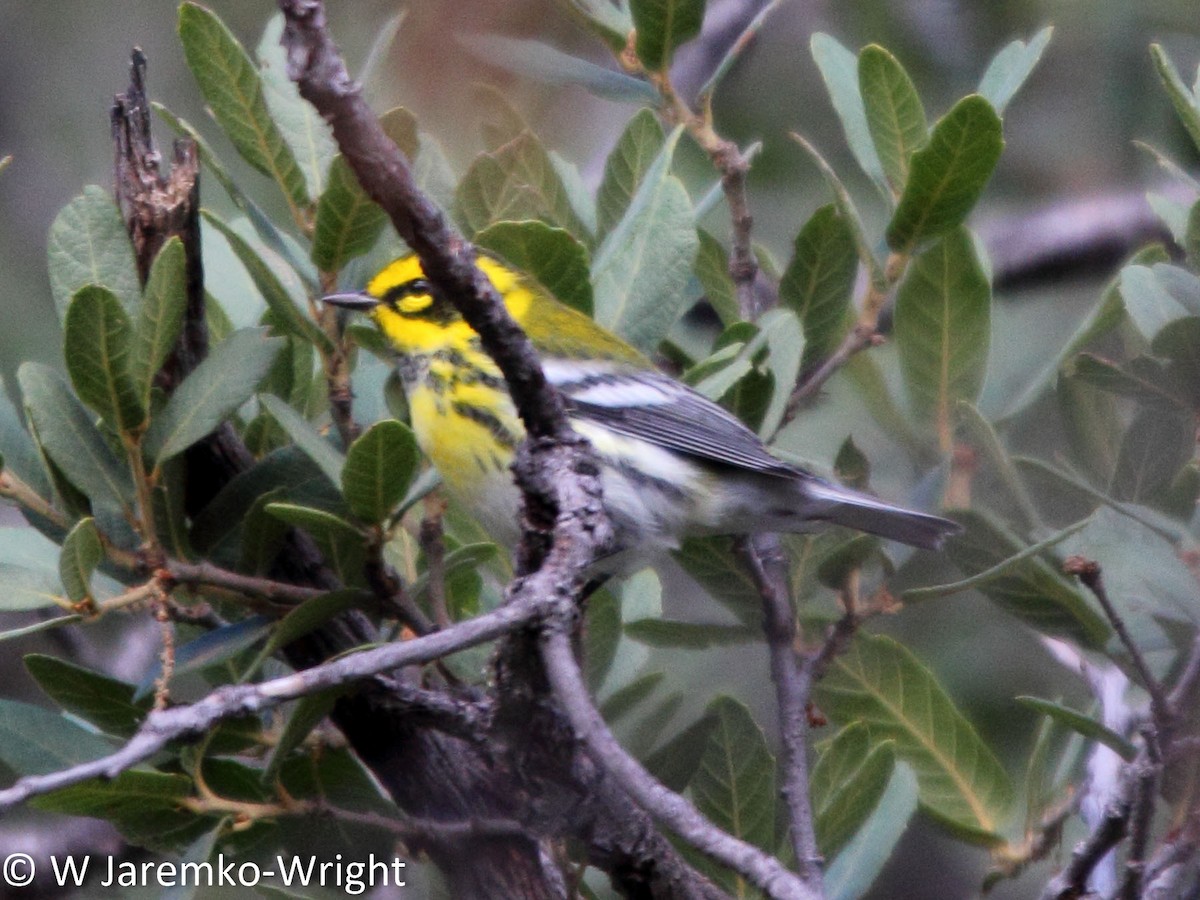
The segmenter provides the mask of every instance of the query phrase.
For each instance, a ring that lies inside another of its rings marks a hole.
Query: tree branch
[[[1161,684],[1150,671],[1140,649],[1132,639],[1124,622],[1109,598],[1103,582],[1101,567],[1098,563],[1080,556],[1072,556],[1063,562],[1063,572],[1075,575],[1092,592],[1121,641],[1144,688],[1150,696],[1152,716],[1160,734],[1165,735],[1170,730],[1174,717],[1172,706]]]
[[[661,784],[621,747],[592,703],[573,653],[570,636],[570,622],[560,619],[549,623],[540,636],[540,651],[549,681],[577,736],[597,762],[616,778],[635,801],[697,849],[741,874],[773,899],[815,900],[821,894],[782,867],[776,859],[715,827],[688,801]]]
[[[35,796],[98,777],[110,779],[151,757],[174,739],[203,733],[221,720],[235,716],[253,714],[308,694],[358,681],[404,666],[425,663],[497,638],[529,623],[546,608],[533,596],[427,636],[374,648],[259,684],[222,687],[194,704],[151,711],[137,733],[122,748],[107,756],[51,774],[25,777],[0,793],[0,809],[10,808]]]
[[[796,628],[782,548],[775,536],[760,535],[740,539],[736,546],[756,585],[763,607],[763,626],[769,654],[771,675],[775,688],[783,756],[782,764],[783,784],[781,791],[787,807],[792,846],[801,878],[819,894],[822,889],[821,856],[817,846],[809,793],[807,758],[808,721],[806,712],[812,684],[812,668],[799,662],[796,653]]]

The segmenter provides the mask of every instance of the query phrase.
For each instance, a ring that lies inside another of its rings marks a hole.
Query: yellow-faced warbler
[[[560,303],[536,282],[493,257],[481,254],[477,262],[539,353],[547,379],[562,393],[572,427],[590,441],[601,465],[604,502],[616,532],[618,548],[639,559],[675,546],[686,536],[778,531],[807,532],[825,522],[842,525],[932,550],[960,528],[953,521],[899,507],[831,483],[771,455],[755,433],[722,407],[658,370],[642,354],[582,314]],[[416,255],[394,260],[371,280],[364,291],[326,296],[324,302],[368,313],[396,352],[417,442],[439,471],[446,486],[495,539],[512,547],[519,536],[518,495],[509,468],[524,432],[500,372],[456,309],[426,278]]]

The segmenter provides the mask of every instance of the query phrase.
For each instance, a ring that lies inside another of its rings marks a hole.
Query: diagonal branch
[[[593,757],[617,779],[634,800],[698,850],[740,873],[769,896],[781,900],[816,900],[821,894],[788,871],[774,858],[713,826],[688,800],[665,787],[620,746],[591,701],[572,650],[569,623],[561,620],[549,622],[541,635],[540,652],[551,685],[578,737]]]
[[[312,693],[365,679],[400,667],[428,662],[494,639],[524,626],[542,612],[543,605],[531,597],[433,634],[368,650],[259,684],[222,687],[194,704],[152,711],[139,730],[122,748],[107,756],[54,773],[23,778],[0,793],[0,809],[10,808],[32,797],[98,777],[110,779],[149,758],[177,738],[204,733],[218,721],[235,716],[253,714]]]

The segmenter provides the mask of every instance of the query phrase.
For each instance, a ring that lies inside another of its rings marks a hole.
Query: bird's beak
[[[378,305],[378,299],[365,292],[346,292],[333,294],[322,297],[323,303],[340,307],[351,310],[366,312]]]

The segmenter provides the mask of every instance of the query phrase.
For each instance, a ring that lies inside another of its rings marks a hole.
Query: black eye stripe
[[[400,301],[409,296],[431,293],[431,286],[428,280],[417,278],[391,288],[387,291],[382,299],[383,303],[394,308]]]

